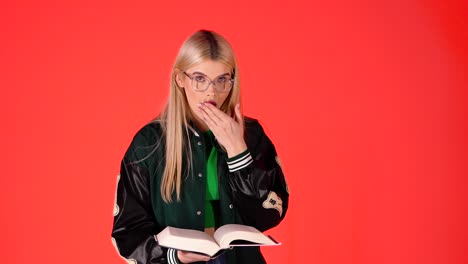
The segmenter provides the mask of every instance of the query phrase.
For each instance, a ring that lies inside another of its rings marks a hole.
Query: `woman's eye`
[[[198,75],[193,77],[195,78],[194,79],[198,82],[204,82],[206,80],[204,76]]]
[[[224,83],[228,80],[227,77],[219,77],[217,80],[218,83]]]

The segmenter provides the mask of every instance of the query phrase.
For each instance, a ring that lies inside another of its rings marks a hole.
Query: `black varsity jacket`
[[[166,203],[161,199],[160,187],[165,161],[165,144],[160,123],[156,120],[141,128],[133,139],[122,161],[118,181],[112,233],[112,241],[120,254],[128,263],[135,264],[166,263],[178,263],[175,250],[160,247],[154,236],[167,226],[204,230],[204,213],[206,186],[206,161],[203,135],[194,126],[189,129],[190,148],[192,152],[192,166],[184,165],[184,176],[181,188],[181,198],[178,202],[174,194],[172,203]],[[218,167],[221,225],[233,223],[249,225],[264,231],[279,224],[287,212],[289,194],[278,156],[272,143],[257,120],[245,117],[245,138],[248,149],[243,153],[228,159],[225,151],[215,142],[215,146],[218,150]],[[258,247],[239,247],[225,253],[228,263],[266,263]]]

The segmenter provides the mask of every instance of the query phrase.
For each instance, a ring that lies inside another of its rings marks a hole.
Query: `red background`
[[[462,1],[418,1],[414,0],[350,1],[176,1],[172,3],[116,1],[3,1],[0,5],[0,72],[2,127],[2,175],[0,179],[1,243],[2,263],[123,263],[112,246],[110,238],[116,178],[122,156],[136,131],[159,112],[167,97],[170,69],[182,41],[197,29],[204,28],[218,31],[231,41],[239,57],[243,89],[244,114],[260,119],[274,142],[280,155],[291,193],[289,212],[280,226],[267,232],[283,242],[283,246],[263,249],[270,263],[468,263],[467,125],[468,5]]]

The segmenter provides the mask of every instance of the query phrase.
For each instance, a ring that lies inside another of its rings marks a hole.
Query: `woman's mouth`
[[[208,100],[208,101],[203,102],[205,103],[209,103],[216,107],[217,107],[217,106],[216,102],[212,100]]]

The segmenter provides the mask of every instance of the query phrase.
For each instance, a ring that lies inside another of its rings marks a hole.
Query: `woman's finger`
[[[240,104],[237,104],[235,107],[235,113],[236,121],[240,126],[243,133],[244,130],[244,124],[242,114],[240,108]]]
[[[191,252],[183,251],[177,251],[178,259],[184,263],[188,263],[202,261],[207,261],[211,259],[208,256],[195,253]]]
[[[202,103],[203,108],[208,115],[217,123],[219,123],[226,119],[227,115],[219,109],[213,105],[209,103]]]
[[[203,119],[210,129],[217,125],[215,118],[211,115],[203,104],[199,104],[199,110]]]

